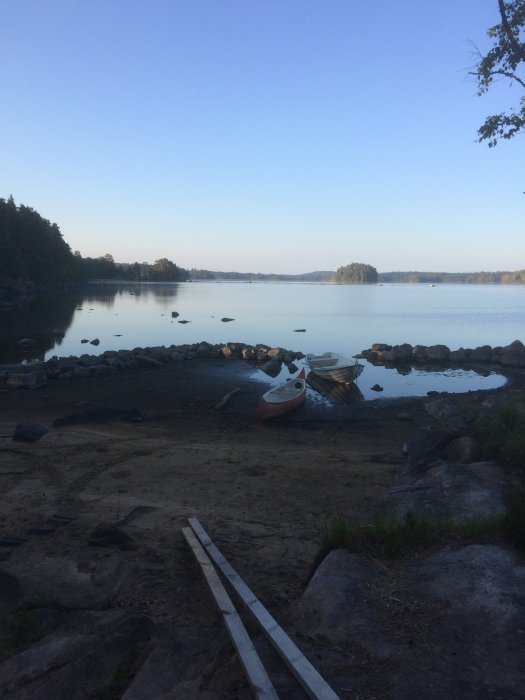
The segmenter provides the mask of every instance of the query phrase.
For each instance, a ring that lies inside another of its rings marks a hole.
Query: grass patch
[[[344,518],[337,518],[332,521],[323,529],[320,550],[316,559],[317,565],[331,551],[338,548],[342,548],[359,553],[367,553],[375,556],[391,558],[399,556],[412,549],[431,543],[440,529],[437,524],[433,524],[426,516],[408,512],[401,520],[391,511],[377,514],[371,524],[361,525],[352,525]]]
[[[22,610],[16,612],[0,616],[0,662],[8,658],[41,639],[44,633],[42,626],[32,610]]]
[[[516,545],[521,538],[523,548],[525,548],[525,490],[505,515],[479,516],[469,518],[456,525],[447,519],[435,520],[421,513],[407,512],[401,519],[392,512],[378,513],[372,523],[365,525],[352,525],[344,518],[336,518],[323,529],[320,547],[314,565],[314,570],[330,551],[341,548],[379,558],[397,558],[426,547],[449,542],[463,541],[467,542],[506,537]]]
[[[482,458],[496,460],[502,464],[525,472],[525,412],[524,395],[520,395],[497,410],[488,417],[481,420],[475,425],[472,432],[480,447]]]

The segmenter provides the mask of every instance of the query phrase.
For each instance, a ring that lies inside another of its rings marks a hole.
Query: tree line
[[[14,286],[26,283],[42,286],[57,286],[72,282],[78,276],[78,267],[68,244],[64,241],[58,226],[44,218],[31,208],[23,205],[17,206],[12,196],[7,199],[0,199],[0,283],[4,286]]]
[[[185,270],[167,258],[160,258],[152,264],[146,262],[116,263],[110,253],[96,258],[84,257],[77,251],[73,252],[64,240],[57,224],[47,220],[30,207],[15,204],[11,195],[7,200],[0,198],[0,288],[27,288],[33,286],[44,288],[60,288],[81,284],[94,279],[112,279],[147,282],[174,282],[188,280],[277,281],[315,282],[343,284],[372,284],[388,282],[497,284],[525,284],[525,270],[516,271],[463,273],[427,272],[392,272],[378,273],[375,267],[365,263],[354,262],[340,267],[335,271],[324,271],[312,272],[301,275],[285,275],[210,271],[201,269]]]
[[[30,207],[21,204],[17,206],[12,196],[6,200],[0,197],[0,287],[6,289],[16,289],[25,290],[32,287],[43,288],[61,288],[84,283],[92,279],[120,279],[138,281],[180,281],[188,278],[188,272],[165,257],[150,264],[146,262],[116,263],[110,254],[94,258],[89,257],[83,258],[78,250],[73,253],[63,237],[57,224],[52,223]]]

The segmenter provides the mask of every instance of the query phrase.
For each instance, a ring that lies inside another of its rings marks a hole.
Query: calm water
[[[258,343],[315,353],[332,350],[350,357],[375,343],[447,344],[450,348],[505,345],[525,337],[525,286],[435,285],[404,284],[377,286],[347,286],[311,284],[200,282],[173,284],[120,284],[92,285],[65,295],[40,297],[17,309],[0,312],[0,363],[83,354],[99,354],[109,349],[131,349],[135,347],[192,343],[204,340],[213,343],[233,342]],[[402,376],[397,371],[367,366],[357,383],[365,397],[378,396],[368,389],[376,382],[385,388],[381,396],[424,394],[429,390],[490,388],[502,383],[499,377],[466,372],[429,373],[417,371]],[[37,343],[33,351],[23,351],[17,342],[23,338],[33,338]],[[80,343],[82,339],[101,339],[98,347]],[[229,323],[221,321],[223,317],[233,318]],[[172,319],[172,311],[180,314]]]

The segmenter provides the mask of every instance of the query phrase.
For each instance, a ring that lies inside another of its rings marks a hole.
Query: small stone
[[[48,433],[49,429],[44,425],[35,421],[26,421],[21,423],[17,424],[13,438],[14,441],[34,443],[39,440],[44,435]]]

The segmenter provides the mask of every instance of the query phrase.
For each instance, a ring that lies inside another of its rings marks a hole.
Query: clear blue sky
[[[491,46],[485,30],[500,20],[495,0],[151,0],[0,0],[1,109],[0,196],[30,206],[59,226],[70,247],[89,257],[111,253],[117,262],[149,261],[166,256],[181,267],[260,272],[293,273],[333,269],[354,261],[371,264],[380,271],[401,270],[465,271],[525,269],[525,134],[492,148],[476,143],[476,130],[488,115],[518,104],[519,92],[502,83],[481,98],[467,72],[475,63],[472,41],[483,51]]]

